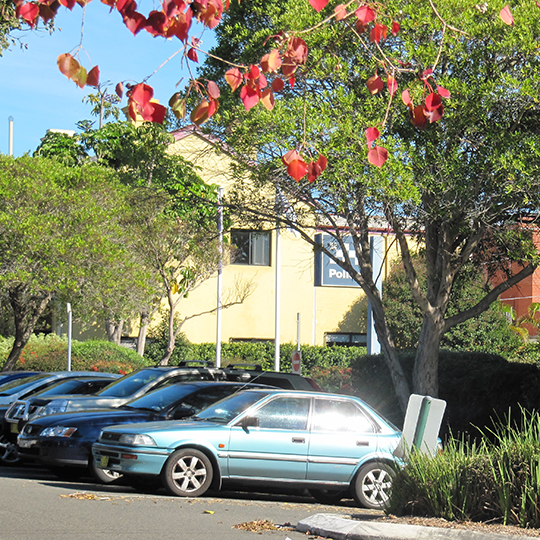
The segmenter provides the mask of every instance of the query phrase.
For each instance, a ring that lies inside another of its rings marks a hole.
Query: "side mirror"
[[[259,427],[259,419],[256,417],[247,416],[242,420],[241,424],[242,428],[247,432],[249,427]]]

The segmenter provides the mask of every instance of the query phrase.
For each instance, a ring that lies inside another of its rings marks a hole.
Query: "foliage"
[[[440,517],[449,520],[498,522],[507,525],[515,525],[525,528],[536,528],[540,526],[540,517],[538,513],[540,482],[540,417],[538,412],[523,412],[521,419],[515,421],[510,414],[506,420],[498,421],[490,435],[494,439],[491,443],[487,437],[480,443],[472,443],[465,439],[451,440],[442,453],[433,458],[417,454],[412,456],[410,461],[403,470],[399,471],[394,483],[389,511],[400,515],[404,513],[423,516]]]
[[[491,3],[484,12],[473,0],[451,0],[433,11],[433,3],[387,1],[377,15],[400,16],[401,32],[380,46],[389,53],[382,62],[361,30],[355,35],[333,21],[323,23],[305,4],[289,3],[281,10],[271,2],[264,3],[266,17],[249,19],[250,33],[237,30],[244,26],[243,15],[251,9],[252,2],[233,5],[219,28],[224,37],[211,53],[236,65],[250,65],[264,34],[280,36],[279,28],[289,28],[304,40],[310,56],[304,68],[298,69],[271,110],[254,106],[247,115],[244,107],[230,102],[214,114],[211,127],[245,158],[245,171],[252,171],[253,188],[240,178],[228,200],[238,208],[238,220],[271,223],[277,218],[346,270],[362,287],[373,309],[376,330],[403,410],[410,392],[438,395],[438,353],[442,337],[453,328],[483,313],[501,292],[533,273],[540,259],[533,238],[536,210],[540,201],[537,169],[540,135],[532,119],[538,115],[540,82],[536,65],[540,60],[535,47],[540,28],[533,3],[519,2],[512,7],[524,23],[511,29],[499,16],[500,6]],[[402,254],[410,291],[423,316],[412,380],[408,385],[396,357],[394,344],[388,330],[389,321],[376,286],[371,266],[369,229],[387,229]],[[449,309],[450,294],[461,274],[466,274],[471,260],[488,274],[491,287],[469,305]],[[412,117],[399,99],[390,99],[391,90],[371,91],[369,78],[373,76],[387,82],[393,71],[382,72],[390,65],[397,66],[400,60],[406,65],[396,67],[401,89],[408,89],[406,102],[414,105]],[[375,124],[391,157],[381,169],[365,165],[377,135],[368,129]],[[431,123],[424,113],[430,107],[425,100],[439,92],[437,85],[448,91],[443,115]],[[273,201],[265,203],[261,187],[266,185],[282,192],[293,212],[284,217]],[[421,245],[425,251],[426,283],[422,287],[411,257]],[[333,249],[316,245],[313,230],[322,229],[333,237]],[[316,162],[323,153],[329,164],[315,182],[318,171],[309,171],[308,161]],[[209,62],[202,75],[209,80],[226,69]],[[290,154],[291,149],[306,156],[304,166]],[[283,165],[308,175],[284,175]],[[347,257],[349,240],[354,243],[355,257]],[[254,153],[259,163],[255,171],[251,165]],[[456,331],[454,339],[463,340],[462,347],[470,347]],[[418,103],[425,123],[416,116]],[[226,39],[234,34],[234,48]],[[253,1],[257,15],[260,3]],[[241,84],[252,84],[249,76]]]
[[[75,313],[81,316],[92,314],[94,318],[121,304],[128,312],[130,306],[126,306],[126,291],[142,272],[124,248],[128,230],[121,225],[127,211],[126,191],[118,182],[112,170],[90,164],[80,167],[66,167],[53,160],[25,157],[20,158],[0,157],[0,285],[11,306],[15,325],[15,338],[14,347],[7,364],[8,369],[16,361],[38,320],[54,297],[57,302],[72,302]],[[123,274],[125,281],[114,279]]]
[[[11,35],[12,31],[21,27],[20,22],[16,14],[15,6],[12,0],[0,0],[0,56],[2,56],[3,52],[15,43],[15,39]]]
[[[503,306],[497,301],[486,311],[448,330],[441,338],[441,347],[450,350],[472,350],[489,352],[495,350],[501,353],[512,353],[519,345],[519,340],[508,324]],[[383,301],[391,334],[397,349],[413,349],[417,347],[422,323],[422,312],[412,295],[403,266],[397,262],[383,285],[384,290]],[[464,268],[455,281],[448,307],[448,315],[453,315],[474,306],[484,295],[489,288],[479,270],[471,264]],[[419,256],[413,258],[416,272],[421,287],[425,289],[426,279],[426,269],[424,260]]]
[[[95,371],[125,374],[145,366],[146,364],[137,353],[131,350],[106,341],[98,341],[100,340],[81,342],[73,340],[72,344],[71,363],[73,371]],[[40,334],[31,336],[16,364],[14,369],[48,371],[67,370],[67,338],[61,338],[54,334]],[[13,338],[0,339],[0,369],[4,364],[13,345]]]
[[[48,131],[33,155],[35,157],[51,158],[69,167],[80,165],[87,156],[79,143],[78,137],[58,132]]]

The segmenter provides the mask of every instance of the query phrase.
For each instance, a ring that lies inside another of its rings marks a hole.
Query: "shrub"
[[[497,521],[505,525],[517,525],[521,527],[540,527],[540,416],[535,412],[531,413],[521,410],[519,422],[510,421],[511,414],[503,421],[496,422],[493,430],[478,443],[452,439],[443,452],[434,458],[414,454],[403,470],[399,471],[394,482],[389,511],[398,515],[406,513],[454,520]]]
[[[75,371],[94,371],[118,373],[126,373],[142,367],[148,364],[134,351],[109,342],[96,340],[83,342],[72,341],[71,369]],[[27,370],[58,371],[67,369],[67,350],[68,346],[67,339],[53,334],[31,336],[16,365],[16,369]],[[0,342],[0,365],[4,365],[12,345],[14,338],[9,338]]]

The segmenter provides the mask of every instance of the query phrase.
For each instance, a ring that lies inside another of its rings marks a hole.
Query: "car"
[[[269,388],[262,385],[236,382],[195,381],[168,384],[116,408],[74,413],[67,413],[41,417],[26,424],[18,438],[19,454],[24,458],[36,461],[54,471],[60,476],[74,478],[89,470],[97,481],[108,484],[118,479],[119,474],[94,467],[91,449],[92,443],[96,442],[103,428],[113,425],[163,420],[171,421],[189,417],[217,401],[247,388]]]
[[[96,372],[61,372],[62,375],[54,376],[50,373],[48,377],[40,378],[29,385],[23,384],[14,387],[10,390],[18,390],[13,393],[19,395],[22,399],[6,405],[0,406],[0,463],[14,465],[20,461],[16,447],[16,439],[20,429],[25,421],[22,417],[28,405],[28,400],[34,395],[46,395],[59,392],[69,392],[73,394],[80,394],[94,392],[109,384],[121,375]]]
[[[7,371],[5,372],[0,372],[0,385],[16,379],[22,379],[34,375],[41,373],[37,371]]]
[[[397,463],[393,453],[401,438],[400,431],[359,398],[337,394],[280,390],[246,390],[210,406],[184,422],[156,422],[106,427],[93,447],[94,466],[118,472],[126,476],[137,476],[155,481],[159,479],[170,494],[181,496],[200,496],[210,489],[220,489],[225,485],[285,486],[308,490],[318,500],[326,503],[338,501],[350,493],[360,505],[368,508],[381,509],[387,502]]]
[[[70,395],[75,396],[90,395],[94,394],[110,384],[115,380],[120,378],[121,374],[103,373],[97,373],[91,376],[81,376],[58,380],[46,388],[31,394],[24,399],[20,399],[13,402],[7,410],[4,416],[4,432],[9,432],[17,434],[24,425],[37,410],[41,399],[52,399],[58,395]]]
[[[257,365],[251,365],[249,370],[246,364],[235,364],[226,368],[218,368],[206,361],[185,361],[176,366],[160,366],[144,368],[129,374],[99,392],[94,396],[58,396],[36,400],[37,406],[32,414],[32,418],[60,413],[80,411],[119,406],[165,384],[176,382],[199,380],[204,380],[240,382],[252,382],[276,387],[307,390],[320,390],[317,384],[310,379],[291,373],[287,373],[264,371]]]

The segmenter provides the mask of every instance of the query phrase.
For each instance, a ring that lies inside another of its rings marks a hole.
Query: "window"
[[[316,399],[313,426],[313,431],[334,432],[348,432],[371,433],[375,432],[375,427],[362,411],[351,402],[339,400],[323,399]]]
[[[255,415],[259,420],[259,427],[269,429],[279,429],[302,430],[306,429],[309,410],[309,400],[304,398],[279,397],[262,407]]]
[[[363,333],[348,333],[330,332],[326,332],[325,335],[325,341],[327,346],[358,346],[365,347],[367,344],[367,334]]]
[[[237,250],[234,257],[233,264],[265,266],[270,266],[270,231],[258,231],[240,230],[236,229],[231,231],[231,241]]]

